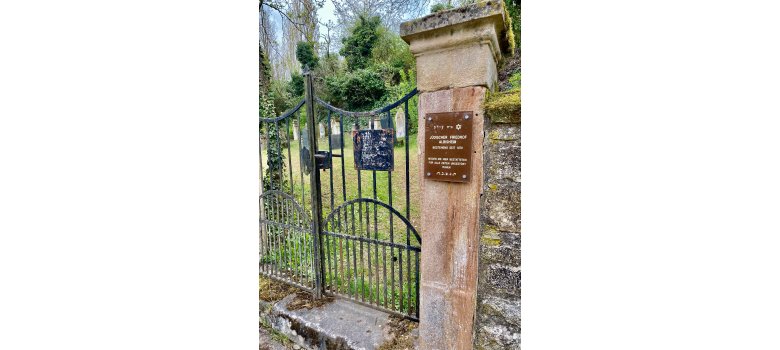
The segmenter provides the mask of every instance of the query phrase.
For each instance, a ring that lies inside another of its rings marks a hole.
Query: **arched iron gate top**
[[[415,87],[414,89],[404,96],[395,102],[380,108],[374,110],[368,111],[359,112],[347,111],[331,105],[319,98],[315,96],[315,101],[326,109],[341,115],[353,117],[369,117],[379,115],[390,111],[395,108],[399,106],[413,97],[419,92]]]
[[[415,228],[408,219],[399,212],[394,208],[390,206],[383,202],[369,198],[357,198],[346,202],[333,209],[332,211],[324,221],[325,224],[332,222],[334,219],[334,215],[340,214],[342,209],[352,206],[357,203],[370,203],[376,205],[382,206],[384,208],[389,210],[394,215],[400,219],[411,231],[413,233],[418,244],[422,244],[420,236]]]
[[[309,225],[311,221],[310,213],[303,208],[298,202],[295,197],[287,193],[280,190],[269,190],[264,192],[259,196],[259,200],[262,202],[263,200],[273,196],[277,196],[282,198],[292,204],[294,212],[302,219],[301,224]]]
[[[259,118],[260,123],[272,123],[280,121],[288,118],[294,115],[294,113],[298,111],[305,103],[305,99],[302,99],[297,105],[285,112],[281,115],[275,118]]]

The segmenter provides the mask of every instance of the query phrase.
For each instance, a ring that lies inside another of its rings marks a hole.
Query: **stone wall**
[[[517,103],[510,106],[511,117],[507,118],[507,108],[490,110],[490,101],[486,105],[484,153],[484,186],[481,201],[481,228],[476,316],[474,345],[474,349],[520,349],[521,254],[520,197],[521,190],[520,111],[519,91],[495,97],[501,99],[516,98]]]

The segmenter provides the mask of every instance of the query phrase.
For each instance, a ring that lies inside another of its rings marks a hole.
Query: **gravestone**
[[[303,169],[303,173],[306,175],[310,175],[312,168],[310,162],[308,161],[311,154],[309,147],[310,142],[309,137],[308,130],[304,129],[301,135],[301,143],[302,147],[300,149],[300,155],[301,165]]]
[[[381,118],[382,117],[376,116],[371,119],[371,123],[369,126],[370,129],[382,129],[382,125]]]
[[[319,132],[320,138],[324,138],[325,136],[325,127],[323,122],[321,122],[318,124],[319,128]]]
[[[406,119],[405,114],[403,110],[399,108],[396,113],[395,118],[395,130],[396,142],[403,143],[406,135]]]
[[[334,149],[342,147],[342,143],[341,126],[339,121],[335,119],[331,119],[330,128],[330,146]]]
[[[299,138],[299,134],[300,132],[299,128],[299,124],[297,120],[296,119],[293,123],[293,138],[296,142]]]

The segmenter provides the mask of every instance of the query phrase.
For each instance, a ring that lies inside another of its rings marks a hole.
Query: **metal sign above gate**
[[[378,130],[361,130],[357,131],[354,137],[354,157],[356,170],[392,171],[394,168],[394,129],[380,129]]]

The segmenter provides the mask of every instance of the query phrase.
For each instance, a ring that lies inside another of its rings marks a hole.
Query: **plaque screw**
[[[428,117],[428,121],[432,121],[432,118],[430,117]]]
[[[469,119],[469,115],[465,115],[464,119],[468,120]]]
[[[462,178],[465,179],[467,178],[467,175],[463,174],[465,175],[462,175]]]
[[[429,172],[427,172],[427,176],[431,176],[431,173]]]

